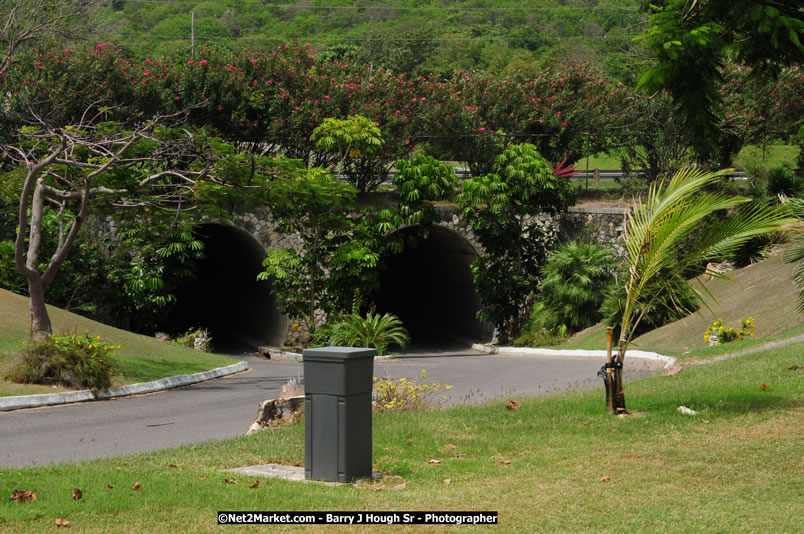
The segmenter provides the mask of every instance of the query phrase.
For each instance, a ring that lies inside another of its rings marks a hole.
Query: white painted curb
[[[97,400],[102,400],[133,395],[150,393],[185,386],[229,375],[247,370],[248,366],[247,362],[243,361],[236,364],[189,375],[180,375],[169,377],[154,381],[127,385],[96,392],[89,390],[61,393],[6,397],[0,397],[0,411],[10,411],[18,409],[31,408]]]
[[[606,350],[559,349],[530,348],[510,347],[492,347],[480,344],[473,344],[471,349],[490,354],[527,355],[568,357],[584,357],[605,359],[607,354]],[[676,363],[676,358],[665,356],[652,352],[637,350],[627,350],[627,356],[630,357],[663,361],[665,369],[670,367]]]

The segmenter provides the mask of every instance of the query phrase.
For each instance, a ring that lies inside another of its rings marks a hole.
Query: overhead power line
[[[497,11],[501,12],[510,11],[523,11],[534,12],[557,11],[599,11],[604,10],[624,12],[639,12],[641,9],[610,5],[580,6],[557,6],[553,7],[537,6],[502,7],[484,6],[421,6],[417,7],[407,6],[352,5],[272,4],[258,4],[236,5],[219,2],[223,7],[240,9],[246,8],[307,10],[353,10],[398,11]],[[195,6],[201,2],[190,0],[127,0],[127,3],[148,4],[181,5]]]
[[[297,40],[324,42],[334,41],[339,42],[345,41],[352,42],[377,41],[388,42],[454,42],[487,41],[497,40],[530,42],[532,41],[630,41],[637,35],[625,36],[551,36],[538,38],[502,36],[496,36],[492,35],[472,37],[425,37],[427,38],[386,36],[380,37],[356,37],[324,36],[317,34],[311,37],[291,36],[280,36],[242,35],[236,40],[259,40],[269,42],[281,41],[286,42]],[[174,35],[157,35],[148,33],[139,35],[127,34],[121,34],[117,36],[124,39],[189,40],[190,36]],[[196,32],[194,41],[232,41],[235,37],[217,36],[201,37]]]

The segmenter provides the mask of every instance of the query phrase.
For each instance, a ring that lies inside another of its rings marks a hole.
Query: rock
[[[699,413],[698,412],[689,408],[685,406],[679,406],[677,409],[678,412],[685,415],[696,415]]]
[[[272,399],[262,402],[259,407],[257,416],[254,422],[248,429],[247,434],[251,434],[262,429],[275,426],[292,423],[297,419],[304,405],[305,396],[297,396],[288,398]]]

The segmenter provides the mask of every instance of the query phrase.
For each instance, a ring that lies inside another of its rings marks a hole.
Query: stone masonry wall
[[[609,246],[617,257],[624,257],[623,226],[625,210],[621,208],[570,208],[567,213],[555,217],[545,216],[539,217],[541,226],[551,240],[564,242],[579,238],[583,238]],[[297,251],[301,250],[302,243],[299,235],[279,233],[268,220],[264,210],[255,210],[241,215],[236,225],[250,234],[267,250],[291,248]],[[447,228],[464,237],[480,255],[483,249],[469,223],[460,217],[457,207],[451,206],[439,206],[437,211],[441,219],[439,225]],[[292,318],[288,321],[287,346],[301,346],[310,339],[306,323],[302,319]],[[322,323],[327,319],[320,309],[315,318],[317,325]]]
[[[540,223],[550,240],[564,242],[579,238],[583,238],[609,246],[617,257],[624,257],[623,226],[625,210],[621,208],[570,208],[568,212],[555,217],[545,216],[539,217]],[[301,238],[295,234],[281,234],[268,219],[264,210],[253,210],[242,214],[231,224],[249,233],[267,251],[290,248],[300,252],[302,244]],[[439,225],[449,229],[462,236],[470,243],[479,254],[483,254],[483,248],[469,223],[460,217],[458,208],[454,206],[438,206],[437,211],[441,219]],[[301,345],[309,339],[307,326],[303,320],[292,318],[288,321],[287,344],[293,346]],[[94,222],[95,231],[114,232],[116,225],[112,219],[101,219]],[[323,323],[326,319],[322,310],[318,312],[315,318],[317,324]]]

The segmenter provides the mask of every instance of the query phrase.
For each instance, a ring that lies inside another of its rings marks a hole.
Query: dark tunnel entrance
[[[465,347],[474,342],[489,342],[494,334],[492,326],[477,320],[476,313],[480,308],[479,299],[473,288],[470,264],[478,255],[471,243],[458,234],[444,227],[434,226],[429,229],[427,238],[414,238],[415,246],[411,246],[409,238],[403,253],[385,257],[385,268],[380,274],[380,289],[374,299],[379,313],[393,313],[399,316],[410,334],[415,349]],[[415,235],[418,228],[412,227],[400,231],[411,237]]]
[[[205,245],[204,254],[206,258],[199,263],[197,277],[180,288],[177,293],[177,305],[171,313],[165,326],[174,335],[183,333],[192,328],[201,326],[210,330],[214,352],[239,353],[253,351],[258,345],[280,345],[284,340],[286,329],[286,318],[278,312],[269,281],[256,281],[257,274],[263,270],[262,261],[266,256],[265,250],[249,233],[233,227],[217,224],[205,224],[198,227],[197,236]]]

